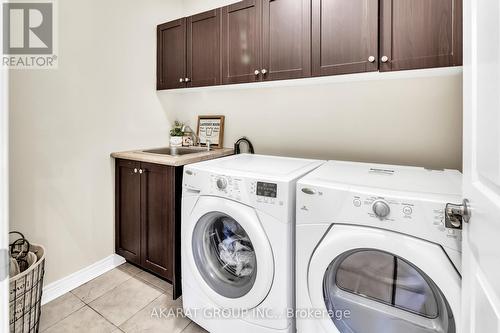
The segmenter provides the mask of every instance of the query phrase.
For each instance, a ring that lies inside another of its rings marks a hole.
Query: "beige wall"
[[[113,164],[109,152],[141,147],[161,146],[168,142],[169,119],[159,102],[155,92],[156,24],[182,15],[178,2],[160,0],[138,1],[126,0],[65,0],[59,2],[59,70],[12,70],[10,82],[11,112],[10,126],[11,210],[11,228],[25,232],[31,240],[47,246],[46,282],[52,282],[108,256],[114,252]]]
[[[438,70],[396,73],[373,73],[341,77],[301,80],[293,86],[279,86],[287,83],[245,85],[245,87],[198,89],[192,91],[158,92],[159,97],[165,105],[169,105],[169,114],[185,122],[196,124],[197,114],[222,114],[226,116],[225,137],[225,146],[232,146],[236,139],[244,135],[251,139],[258,153],[307,157],[413,165],[435,168],[461,168],[461,136],[462,130],[461,73],[459,69]]]

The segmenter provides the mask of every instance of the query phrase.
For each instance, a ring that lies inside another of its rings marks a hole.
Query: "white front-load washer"
[[[297,182],[296,262],[297,332],[305,333],[456,333],[460,322],[461,254],[461,232],[445,220],[445,207],[448,202],[455,203],[461,202],[461,173],[451,170],[430,170],[421,168],[334,161],[329,161]]]
[[[186,315],[208,331],[214,333],[258,333],[295,332],[293,315],[294,269],[294,253],[293,234],[295,226],[295,196],[297,179],[321,165],[324,161],[246,154],[241,154],[185,166],[183,177],[181,238],[183,309]]]

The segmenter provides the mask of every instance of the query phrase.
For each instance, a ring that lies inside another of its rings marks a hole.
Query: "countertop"
[[[149,149],[134,150],[130,151],[116,152],[111,153],[112,158],[117,158],[151,163],[172,166],[181,166],[193,163],[217,158],[225,156],[232,155],[234,151],[232,148],[215,148],[209,151],[204,151],[175,156],[146,152],[144,151]],[[183,147],[183,149],[194,149],[187,147]],[[156,149],[161,149],[166,147],[158,148]]]

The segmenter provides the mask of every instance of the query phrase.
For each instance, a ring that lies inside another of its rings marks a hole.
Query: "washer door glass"
[[[216,293],[228,298],[238,298],[247,294],[252,288],[256,279],[257,267],[256,257],[252,243],[249,237],[243,228],[235,219],[221,212],[211,212],[202,216],[198,221],[194,229],[192,240],[192,249],[196,265],[198,270],[205,281]]]
[[[410,263],[395,255],[377,250],[364,249],[346,252],[332,261],[325,274],[323,282],[323,292],[325,301],[329,314],[339,331],[343,333],[387,332],[424,333],[455,333],[455,322],[448,303],[440,290],[427,275]],[[345,310],[349,311],[347,316]]]

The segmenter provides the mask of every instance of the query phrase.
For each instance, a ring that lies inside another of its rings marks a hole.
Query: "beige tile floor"
[[[164,309],[177,309],[182,308],[182,298],[172,301],[172,285],[132,265],[126,263],[98,277],[43,306],[39,332],[50,333],[77,333],[81,332],[90,333],[122,332],[129,333],[143,332],[184,333],[206,333],[206,331],[185,317],[178,317],[158,314],[175,313]]]

